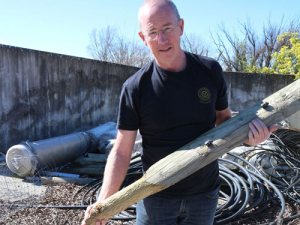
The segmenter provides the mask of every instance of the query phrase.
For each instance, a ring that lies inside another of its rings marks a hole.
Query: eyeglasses
[[[149,32],[149,33],[144,35],[144,37],[146,37],[150,40],[154,40],[158,37],[159,33],[159,31],[161,31],[165,36],[169,36],[173,32],[175,28],[179,26],[179,24],[175,25],[177,26],[170,25],[165,28],[161,30],[153,31]]]

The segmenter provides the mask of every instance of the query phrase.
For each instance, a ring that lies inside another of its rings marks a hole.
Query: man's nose
[[[163,43],[167,41],[168,40],[167,37],[161,29],[158,33],[158,43]]]

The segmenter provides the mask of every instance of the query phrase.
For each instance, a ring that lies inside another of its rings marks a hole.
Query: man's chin
[[[162,57],[164,59],[171,57],[173,57],[175,53],[173,48],[168,48],[170,49],[163,50],[159,50],[158,53],[159,57]]]

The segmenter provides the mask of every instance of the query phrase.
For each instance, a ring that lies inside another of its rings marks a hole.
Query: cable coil
[[[239,154],[227,153],[232,159],[219,158],[219,171],[222,182],[221,188],[219,194],[219,202],[215,216],[215,224],[225,224],[231,221],[250,217],[266,210],[271,203],[280,205],[280,212],[275,220],[265,224],[275,224],[280,221],[287,222],[293,219],[300,217],[300,214],[290,216],[290,217],[283,219],[283,215],[285,211],[285,199],[300,203],[300,139],[300,133],[293,130],[279,129],[264,143],[248,149]],[[66,208],[86,208],[87,206],[96,202],[100,192],[103,180],[100,178],[85,185],[74,193],[72,199],[82,193],[81,205],[67,206],[31,205],[31,207]],[[121,188],[128,186],[143,176],[141,159],[139,153],[131,159],[129,167]],[[136,204],[110,219],[118,220],[131,220],[135,219]]]

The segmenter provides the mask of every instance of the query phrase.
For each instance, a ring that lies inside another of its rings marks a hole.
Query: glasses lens
[[[163,34],[167,36],[172,33],[175,28],[179,26],[179,24],[175,25],[177,26],[171,26],[166,28],[162,30],[160,30]],[[148,37],[151,41],[152,40],[156,39],[159,34],[159,31],[154,31],[150,33],[144,36]]]

